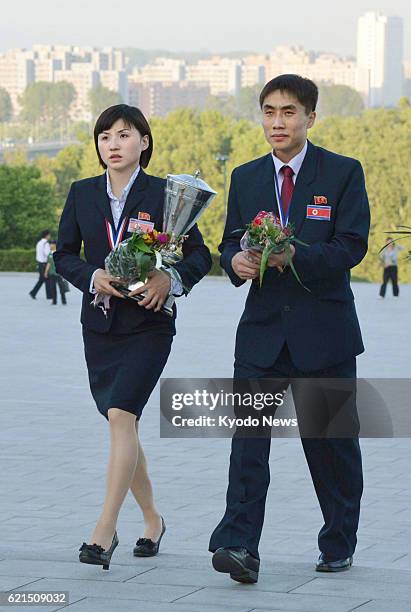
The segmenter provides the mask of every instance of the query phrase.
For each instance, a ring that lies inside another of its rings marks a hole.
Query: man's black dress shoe
[[[161,518],[162,526],[162,530],[159,538],[157,542],[153,542],[150,538],[142,538],[138,539],[134,548],[133,552],[134,556],[139,557],[149,557],[157,555],[159,551],[160,543],[163,536],[166,530],[165,522],[162,516]]]
[[[212,563],[215,570],[224,573],[229,573],[231,578],[237,582],[246,583],[256,583],[258,580],[258,575],[260,562],[248,552],[247,548],[239,547],[229,547],[225,548],[220,548],[215,551],[212,558]]]
[[[332,561],[328,561],[323,553],[321,553],[316,566],[316,571],[323,572],[337,572],[349,570],[353,562],[353,557],[351,556],[345,559],[338,560]]]
[[[79,561],[83,563],[98,565],[102,565],[104,570],[108,571],[112,555],[119,542],[117,532],[115,532],[113,538],[110,548],[108,550],[104,550],[100,545],[94,544],[91,545],[84,542],[80,548]]]

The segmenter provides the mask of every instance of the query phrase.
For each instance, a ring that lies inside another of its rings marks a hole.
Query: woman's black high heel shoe
[[[119,542],[116,530],[109,550],[104,550],[100,545],[94,544],[91,545],[84,542],[80,548],[79,561],[83,563],[98,565],[102,565],[104,570],[108,571],[112,555]]]
[[[159,552],[159,548],[161,540],[166,530],[165,522],[162,516],[161,518],[162,526],[162,530],[159,538],[157,542],[153,542],[150,538],[141,538],[137,540],[136,545],[133,551],[134,556],[139,557],[148,557],[155,556]]]

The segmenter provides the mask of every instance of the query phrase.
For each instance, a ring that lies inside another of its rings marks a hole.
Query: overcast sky
[[[132,46],[145,49],[163,48],[172,51],[200,51],[223,52],[235,50],[247,50],[268,53],[278,44],[303,45],[306,49],[331,51],[344,55],[356,55],[356,23],[359,15],[370,10],[377,10],[389,15],[398,15],[404,18],[405,34],[405,56],[411,58],[411,2],[407,0],[346,0],[336,3],[325,0],[269,0],[254,0],[240,4],[240,0],[205,0],[201,2],[181,0],[11,0],[2,4],[0,19],[0,52],[12,47],[31,47],[34,43],[54,44],[58,43],[99,46]]]

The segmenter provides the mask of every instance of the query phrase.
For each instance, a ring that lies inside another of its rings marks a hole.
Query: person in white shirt
[[[49,241],[51,236],[49,231],[51,230],[47,229],[42,232],[40,240],[36,243],[36,258],[38,269],[39,274],[39,278],[36,284],[33,288],[29,293],[32,299],[36,299],[36,296],[41,287],[46,281],[45,275],[45,271],[48,259],[50,252],[50,246]]]
[[[383,250],[380,255],[380,261],[383,267],[383,282],[380,288],[379,294],[381,298],[385,297],[388,282],[391,280],[394,298],[399,296],[398,273],[398,255],[400,251],[404,250],[404,247],[394,244],[393,239],[389,236],[386,241],[387,246]]]

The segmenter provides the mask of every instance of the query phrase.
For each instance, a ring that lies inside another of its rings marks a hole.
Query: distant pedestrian
[[[41,233],[41,237],[36,246],[36,260],[39,274],[39,278],[36,284],[33,288],[28,294],[34,299],[36,299],[36,296],[41,287],[46,281],[45,275],[45,271],[48,259],[50,252],[50,246],[49,242],[50,238],[50,230],[46,229]]]
[[[50,252],[46,266],[45,273],[45,277],[49,282],[51,297],[52,301],[52,305],[57,305],[57,285],[60,291],[61,301],[64,306],[67,303],[65,294],[69,290],[67,281],[61,276],[57,273],[54,262],[53,255],[56,249],[56,241],[51,241],[50,246]]]
[[[386,289],[388,283],[391,279],[394,298],[399,296],[398,275],[398,253],[404,249],[404,247],[394,244],[393,240],[390,236],[386,241],[387,246],[384,249],[380,254],[380,260],[383,267],[383,282],[381,286],[379,294],[381,298],[385,298]]]

